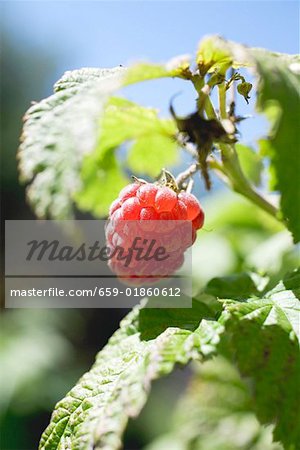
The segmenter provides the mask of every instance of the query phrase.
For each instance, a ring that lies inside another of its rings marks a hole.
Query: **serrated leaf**
[[[73,95],[74,91],[69,90],[75,88],[81,89],[82,84],[89,84],[93,85],[95,81],[100,81],[115,74],[118,75],[118,74],[122,75],[122,79],[123,81],[127,70],[121,66],[113,68],[83,68],[65,72],[61,78],[54,84],[54,93],[63,90],[67,90]]]
[[[120,329],[112,337],[107,345],[98,355],[95,364],[90,371],[83,376],[79,382],[56,407],[50,424],[43,434],[40,443],[40,450],[68,450],[107,449],[112,450],[121,448],[121,437],[129,417],[136,417],[146,401],[152,381],[171,372],[176,363],[185,364],[192,359],[199,359],[201,354],[208,356],[212,353],[218,343],[222,326],[216,322],[208,322],[203,320],[198,328],[193,331],[176,327],[167,328],[155,339],[144,341],[140,338],[139,321],[140,308],[136,308],[122,321]],[[198,322],[202,319],[198,315]]]
[[[256,288],[258,296],[243,301],[227,300],[223,303],[225,310],[218,321],[212,320],[218,314],[212,297],[206,293],[201,294],[191,310],[162,311],[136,308],[122,323],[120,330],[115,333],[107,345],[99,354],[94,366],[56,407],[52,419],[41,440],[40,448],[44,450],[78,450],[107,448],[111,450],[120,448],[122,435],[129,417],[138,415],[147,398],[152,381],[171,372],[176,363],[185,364],[189,361],[210,357],[218,352],[236,362],[240,373],[251,380],[251,392],[254,398],[254,408],[261,423],[275,423],[274,436],[282,441],[287,448],[297,443],[299,407],[297,397],[300,369],[299,344],[296,338],[299,322],[299,271],[291,274],[271,291],[258,298],[260,289]],[[243,284],[238,276],[231,284],[237,283],[236,292]],[[253,287],[245,289],[249,284],[247,279],[243,291],[249,293]]]
[[[265,112],[271,117],[273,126],[268,141],[265,141],[265,151],[271,159],[272,188],[281,192],[281,209],[288,226],[294,237],[295,242],[300,241],[300,185],[299,181],[300,161],[300,133],[297,121],[299,112],[300,94],[300,59],[294,56],[275,54],[262,50],[252,50],[251,53],[255,59],[260,78],[260,84],[258,90],[258,109]]]
[[[253,299],[243,302],[239,302],[232,300],[225,301],[225,310],[232,315],[237,316],[243,319],[251,320],[253,318],[262,326],[272,325],[274,324],[279,325],[282,329],[288,333],[293,332],[300,343],[300,324],[299,320],[300,316],[300,271],[296,271],[278,284],[275,288],[268,292],[260,299]]]
[[[260,156],[250,147],[240,144],[236,144],[236,149],[242,169],[245,174],[256,186],[260,185],[261,181],[261,175],[264,168],[262,160]]]
[[[228,357],[233,358],[243,376],[251,379],[251,391],[254,398],[254,405],[256,413],[262,423],[275,423],[274,434],[275,440],[280,440],[286,448],[295,448],[300,441],[300,406],[299,402],[300,390],[299,380],[300,376],[299,328],[300,306],[299,295],[300,291],[300,272],[293,274],[261,298],[252,299],[242,302],[232,301],[224,301],[225,312],[219,320],[225,325],[225,331],[223,344]]]
[[[56,93],[34,105],[27,111],[22,136],[22,142],[19,152],[19,165],[22,181],[31,182],[28,191],[28,197],[36,213],[40,217],[49,216],[60,219],[70,217],[72,213],[72,204],[74,193],[80,188],[80,180],[79,175],[84,155],[92,151],[96,145],[98,133],[98,123],[104,102],[113,91],[120,86],[124,72],[122,68],[101,70],[97,69],[83,69],[79,71],[69,72],[55,85]]]

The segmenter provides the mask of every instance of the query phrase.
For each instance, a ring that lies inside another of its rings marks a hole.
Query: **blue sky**
[[[113,1],[95,1],[91,2],[69,1],[43,2],[13,1],[1,3],[2,18],[6,31],[12,34],[14,39],[25,52],[47,52],[55,61],[55,69],[49,75],[45,89],[45,95],[51,94],[51,86],[65,70],[88,66],[111,67],[121,64],[126,64],[140,59],[161,62],[179,54],[194,53],[200,38],[207,34],[220,34],[227,38],[252,46],[264,47],[280,52],[299,53],[299,3],[294,1],[236,1]],[[183,93],[176,100],[176,107],[180,113],[190,112],[193,107],[194,93],[184,82],[173,80],[162,80],[140,85],[127,91],[130,98],[148,105],[161,108],[163,113],[167,113],[170,97],[178,91]],[[243,127],[243,132],[248,140],[260,133],[263,122],[251,119]],[[246,107],[242,105],[243,113]]]

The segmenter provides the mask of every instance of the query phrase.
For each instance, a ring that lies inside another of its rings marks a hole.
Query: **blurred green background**
[[[1,2],[1,111],[2,192],[1,219],[30,219],[34,217],[25,200],[25,188],[18,183],[16,155],[22,124],[22,117],[32,100],[37,100],[51,93],[51,86],[64,70],[85,66],[112,66],[140,58],[164,60],[179,53],[192,52],[200,38],[207,33],[219,33],[250,45],[264,46],[277,51],[297,52],[298,23],[297,18],[297,2],[175,2],[170,9],[170,2],[40,2]],[[125,314],[126,310],[1,310],[0,378],[1,450],[31,450],[37,448],[40,435],[47,424],[54,405],[91,365],[97,352],[105,343]],[[289,235],[279,224],[245,200],[223,188],[216,179],[214,192],[206,196],[198,181],[197,190],[201,195],[207,219],[204,230],[200,233],[193,251],[193,280],[195,294],[211,278],[248,270],[255,270],[268,277],[267,281],[272,287],[280,276],[297,265],[298,255]],[[201,386],[201,396],[210,407],[196,412],[206,419],[195,427],[202,437],[194,448],[208,449],[281,448],[270,445],[270,430],[260,430],[242,387],[237,397],[234,370],[223,361],[217,361],[212,365],[205,365],[197,375],[196,390]],[[181,450],[180,438],[172,432],[177,419],[170,414],[191,376],[191,368],[176,371],[172,376],[155,384],[152,396],[141,417],[131,422],[125,438],[125,448],[129,450],[140,449],[163,433],[171,432],[157,441],[149,449]],[[157,81],[129,91],[131,98],[150,106],[160,106],[163,112],[167,111],[170,97],[181,85]],[[243,138],[248,142],[267,126],[264,120],[253,120],[242,126]],[[186,91],[178,100],[180,112],[189,112],[193,106],[193,93]],[[229,395],[238,399],[236,404],[243,405],[242,415],[236,416],[236,406],[225,403]],[[228,433],[238,429],[244,437],[228,443]],[[289,23],[289,34],[281,30],[281,23]],[[217,409],[217,400],[223,414],[210,414]],[[226,421],[234,412],[234,419]],[[213,396],[211,390],[221,394]]]

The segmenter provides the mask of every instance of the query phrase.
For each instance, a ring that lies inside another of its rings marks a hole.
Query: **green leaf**
[[[292,448],[298,440],[299,405],[298,399],[300,368],[299,343],[299,314],[300,272],[293,272],[271,291],[261,296],[261,279],[251,276],[252,284],[244,274],[231,280],[231,293],[252,295],[254,290],[258,296],[245,300],[223,300],[224,311],[219,320],[214,320],[219,314],[215,298],[206,292],[200,294],[191,309],[163,310],[136,307],[122,322],[121,326],[98,356],[95,365],[57,405],[50,424],[42,436],[40,448],[44,450],[77,450],[108,448],[112,450],[120,448],[122,435],[129,418],[137,416],[146,402],[152,381],[171,372],[176,364],[186,364],[191,360],[200,360],[209,358],[218,352],[236,363],[241,375],[251,380],[249,390],[253,399],[253,408],[262,423],[275,423],[274,436],[276,440],[281,440],[287,448]],[[218,281],[214,280],[206,291],[228,292],[229,279]]]
[[[242,169],[245,174],[256,186],[260,185],[261,181],[261,176],[264,166],[261,157],[250,147],[240,144],[236,144],[236,149]]]
[[[155,177],[160,173],[162,167],[173,165],[178,162],[178,158],[177,145],[173,139],[169,136],[161,134],[150,134],[152,135],[142,137],[135,141],[130,150],[128,161],[128,165],[134,173],[140,173],[149,175]]]
[[[139,327],[140,308],[135,308],[123,321],[120,328],[112,337],[107,345],[98,355],[95,363],[90,372],[86,373],[66,397],[57,404],[50,423],[43,435],[40,442],[40,449],[47,450],[78,450],[106,448],[112,450],[121,448],[121,437],[129,417],[134,417],[139,414],[146,401],[152,381],[171,372],[176,363],[185,364],[192,359],[199,359],[201,354],[209,356],[219,341],[219,335],[222,329],[222,325],[203,320],[198,328],[194,331],[190,331],[188,324],[186,329],[174,327],[168,328],[155,339],[145,341],[141,339]]]
[[[200,74],[203,76],[207,73],[213,73],[213,72],[225,75],[226,71],[232,66],[235,67],[239,67],[244,64],[236,62],[234,60],[232,49],[233,44],[218,36],[207,36],[200,42],[196,57],[196,62],[198,66]]]
[[[106,78],[117,75],[117,76],[121,75],[123,81],[127,70],[120,66],[112,69],[102,68],[83,68],[65,72],[61,78],[54,84],[54,92],[65,90],[74,96],[74,92],[73,88],[81,90],[83,84],[95,85],[93,84],[98,81],[102,82]]]
[[[190,55],[183,55],[174,58],[165,64],[157,64],[144,62],[138,63],[129,68],[124,79],[124,85],[126,85],[144,81],[154,79],[170,77],[177,77],[185,79],[190,79],[192,75],[190,68]]]
[[[74,194],[80,187],[80,179],[79,175],[84,155],[92,151],[96,146],[99,124],[98,124],[104,103],[109,95],[121,85],[121,80],[124,74],[124,69],[119,67],[114,69],[82,69],[78,71],[68,72],[55,85],[55,94],[35,104],[27,111],[22,136],[22,142],[19,152],[19,167],[22,180],[31,183],[28,189],[28,197],[38,217],[66,218],[72,215],[72,205]]]
[[[216,314],[221,308],[219,303],[216,312],[216,298],[201,293],[198,299],[193,299],[192,308],[156,308],[146,307],[141,310],[139,316],[139,331],[140,329],[142,339],[153,339],[163,332],[169,327],[177,327],[184,330],[195,331],[198,327],[200,318],[211,319],[215,318]]]
[[[274,434],[274,439],[282,442],[286,448],[295,448],[300,441],[300,406],[299,402],[300,390],[299,380],[300,376],[299,327],[300,307],[300,272],[295,272],[288,277],[260,299],[250,299],[244,302],[224,301],[225,313],[220,317],[220,322],[224,324],[225,329],[222,352],[235,361],[242,376],[252,380],[249,387],[254,399],[255,412],[262,423],[275,423]]]
[[[80,175],[82,188],[75,193],[74,198],[79,209],[83,211],[91,211],[96,216],[102,217],[106,215],[112,202],[118,195],[120,191],[129,181],[127,177],[122,173],[121,168],[117,160],[115,153],[111,151],[98,155],[94,153],[85,157],[82,163],[81,173]]]
[[[195,366],[195,373],[185,392],[172,413],[171,428],[168,434],[160,437],[147,447],[146,450],[164,450],[169,449],[192,450],[278,450],[282,449],[282,445],[272,443],[272,435],[270,427],[261,427],[253,411],[251,399],[246,386],[242,381],[235,367],[223,358],[218,357],[199,365]]]
[[[220,298],[241,299],[246,298],[250,296],[254,296],[259,294],[259,284],[264,280],[256,274],[246,273],[242,273],[240,274],[235,274],[230,276],[214,278],[208,283],[206,287],[205,292],[209,294]]]
[[[107,103],[100,124],[100,132],[98,140],[98,144],[93,152],[85,157],[81,174],[82,182],[82,189],[76,193],[76,201],[81,209],[91,211],[97,215],[105,215],[110,204],[117,196],[120,190],[129,181],[122,173],[120,163],[117,162],[116,151],[121,145],[134,142],[129,152],[128,160],[123,161],[134,172],[153,176],[157,176],[165,165],[175,164],[177,157],[177,145],[174,138],[176,129],[173,120],[160,119],[156,110],[140,106],[123,98],[113,97]],[[102,189],[105,184],[105,193]]]
[[[299,112],[300,91],[299,87],[300,73],[300,59],[294,56],[288,55],[275,54],[262,50],[252,50],[251,53],[254,57],[260,78],[260,83],[258,89],[258,109],[268,115],[272,121],[272,129],[268,140],[264,142],[264,151],[271,159],[272,189],[281,191],[281,209],[289,230],[293,233],[295,243],[300,240],[300,185],[299,181],[300,161],[300,133],[297,119]]]
[[[208,36],[201,41],[196,60],[199,68],[200,74],[213,73],[224,75],[229,67],[247,66],[253,66],[259,78],[257,107],[259,111],[263,112],[271,119],[272,127],[269,138],[259,141],[263,147],[263,153],[268,155],[271,161],[272,188],[281,192],[281,211],[288,228],[292,232],[295,242],[300,241],[300,185],[298,178],[300,167],[300,132],[297,124],[300,96],[299,82],[300,74],[300,60],[298,56],[274,53],[261,49],[251,49],[216,36]]]

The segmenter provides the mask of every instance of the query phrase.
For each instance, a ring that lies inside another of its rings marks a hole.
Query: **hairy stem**
[[[179,188],[181,188],[184,182],[188,179],[192,177],[200,168],[200,164],[198,163],[193,163],[188,169],[182,172],[177,176],[176,181],[177,184]]]

